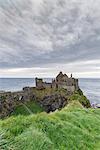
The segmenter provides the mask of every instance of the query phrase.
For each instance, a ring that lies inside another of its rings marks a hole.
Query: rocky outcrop
[[[36,96],[34,92],[33,93],[33,88],[26,87],[20,92],[6,93],[2,93],[2,95],[0,95],[0,118],[2,118],[8,116],[13,112],[15,107],[21,103],[25,103],[29,101],[35,101],[39,103],[44,109],[47,112],[51,112],[57,110],[55,109],[60,109],[64,107],[68,102],[67,98],[66,98],[60,94],[56,93],[58,94],[48,95],[49,96],[44,96],[41,98]],[[40,93],[42,91],[36,91]]]
[[[8,116],[12,111],[13,113],[14,108],[16,105],[15,97],[13,97],[13,95],[9,93],[10,94],[4,95],[6,96],[1,96],[0,99],[0,118],[1,118]]]
[[[10,93],[12,92],[5,92],[0,94],[0,118],[3,118],[10,115],[14,110],[16,106],[22,103],[24,104],[25,103],[29,101],[33,101],[37,102],[43,107],[46,112],[52,112],[58,109],[60,109],[64,107],[68,104],[69,101],[73,101],[78,100],[83,106],[87,108],[90,107],[90,103],[87,99],[83,94],[81,90],[79,90],[73,94],[69,93],[67,92],[69,91],[63,90],[63,89],[59,91],[59,90],[50,91],[48,90],[37,90],[36,88],[24,87],[22,91],[16,92]]]
[[[54,94],[56,95],[45,96],[40,102],[41,106],[45,109],[46,112],[52,112],[58,109],[60,109],[64,107],[68,102],[67,98],[65,98],[65,97],[58,94]]]

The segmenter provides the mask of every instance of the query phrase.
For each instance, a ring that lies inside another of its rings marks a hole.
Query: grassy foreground
[[[81,104],[79,102],[75,101],[60,111],[52,112],[54,113],[47,114],[43,112],[40,113],[27,116],[24,115],[12,116],[10,118],[0,121],[0,150],[99,150],[100,148],[100,110],[98,109],[87,109],[83,108]]]

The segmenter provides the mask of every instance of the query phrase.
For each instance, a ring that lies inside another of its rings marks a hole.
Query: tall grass
[[[2,139],[8,141],[7,148],[4,150],[8,150],[11,148],[14,150],[99,150],[100,148],[100,111],[99,109],[93,110],[95,109],[86,109],[82,107],[79,103],[74,101],[74,104],[72,103],[60,111],[52,112],[54,113],[47,114],[43,112],[35,115],[24,116],[22,115],[17,116],[13,116],[0,122],[0,131],[3,130],[4,132]]]

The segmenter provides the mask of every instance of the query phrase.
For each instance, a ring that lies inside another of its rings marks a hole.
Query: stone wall
[[[74,91],[79,89],[78,83],[78,79],[73,78],[71,73],[71,77],[69,78],[65,73],[64,75],[61,71],[54,80],[53,79],[51,83],[43,82],[43,79],[40,79],[36,78],[36,85],[37,89],[42,89],[50,87],[48,88],[55,88],[53,89],[57,88],[61,89],[62,88],[69,90],[67,91],[71,90],[71,92],[75,92]]]
[[[59,89],[63,89],[62,88],[67,90],[68,91],[72,93],[75,91],[75,86],[71,86],[62,85],[58,86]]]

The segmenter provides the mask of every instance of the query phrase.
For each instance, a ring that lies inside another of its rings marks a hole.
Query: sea
[[[100,104],[100,79],[95,79],[91,78],[93,79],[87,78],[82,78],[80,79],[79,80],[79,85],[83,92],[86,97],[90,100],[91,104]],[[33,78],[0,78],[0,91],[18,91],[22,90],[23,87],[34,87],[35,85],[35,79]],[[43,80],[50,82],[51,82],[52,79],[50,78],[46,78]]]

